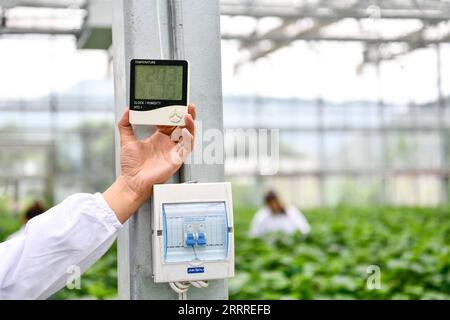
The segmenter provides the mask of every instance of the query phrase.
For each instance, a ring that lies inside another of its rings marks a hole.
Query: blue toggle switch
[[[203,232],[199,232],[198,235],[197,244],[200,246],[206,245],[207,243],[206,238],[206,234]]]
[[[194,238],[194,234],[190,232],[188,234],[187,232],[186,241],[186,245],[188,246],[192,246],[192,247],[196,245],[196,242]]]

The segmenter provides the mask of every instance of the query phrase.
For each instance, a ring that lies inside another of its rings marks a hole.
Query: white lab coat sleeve
[[[306,235],[310,233],[311,229],[311,228],[307,220],[301,212],[295,207],[292,206],[288,208],[288,213],[291,217],[295,223],[298,229],[301,233]]]
[[[115,214],[99,192],[95,194],[76,194],[69,197],[59,204],[28,222],[23,233],[19,236],[0,244],[0,299],[45,299],[65,286],[68,280],[73,278],[78,270],[82,273],[101,257],[113,243],[119,230],[122,226]]]
[[[257,211],[252,221],[249,233],[250,237],[258,237],[262,236],[265,232],[264,221],[267,216],[267,209],[264,207]]]

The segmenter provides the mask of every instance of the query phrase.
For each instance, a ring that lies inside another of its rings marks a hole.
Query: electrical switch
[[[194,236],[194,234],[190,232],[188,234],[187,232],[186,241],[186,246],[193,246],[191,247],[195,246],[196,242]]]
[[[153,265],[154,278],[155,282],[179,282],[221,279],[234,276],[234,247],[233,224],[233,211],[231,185],[227,183],[207,183],[181,184],[169,184],[155,185],[153,190],[154,212],[152,216],[153,237],[152,241]]]
[[[198,235],[197,243],[199,246],[203,246],[207,244],[206,237],[206,236],[205,232],[199,232]]]

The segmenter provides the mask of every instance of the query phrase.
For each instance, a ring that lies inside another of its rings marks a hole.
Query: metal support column
[[[317,129],[318,139],[318,163],[319,173],[317,174],[318,190],[318,204],[321,208],[327,206],[326,189],[326,185],[325,181],[326,177],[323,173],[324,170],[328,169],[328,165],[326,161],[326,148],[325,143],[326,133],[324,120],[325,112],[325,106],[323,96],[323,90],[321,81],[321,77],[325,77],[325,73],[321,66],[322,66],[322,57],[320,49],[320,46],[317,42],[314,47],[317,58],[317,69],[319,69],[318,76],[318,84],[316,104]]]
[[[390,169],[388,143],[388,137],[386,119],[386,106],[383,97],[383,92],[381,74],[381,66],[379,60],[376,65],[376,73],[378,88],[377,87],[378,102],[377,106],[378,110],[378,114],[379,124],[381,132],[381,153],[382,165],[381,163],[382,172],[380,184],[380,191],[378,199],[379,203],[385,205],[390,203],[395,199],[391,196],[388,195],[392,192],[388,192],[388,172]]]
[[[120,118],[129,100],[129,61],[134,58],[161,58],[161,53],[165,53],[163,59],[179,58],[189,60],[191,69],[190,88],[191,101],[197,104],[197,122],[201,121],[202,131],[211,129],[223,131],[221,80],[219,9],[219,1],[170,0],[115,0],[113,4],[113,48],[115,88],[115,107],[116,119]],[[118,243],[118,273],[119,299],[175,299],[179,296],[171,290],[168,284],[157,284],[153,282],[151,253],[151,218],[152,210],[151,201],[147,201],[125,225],[119,236]],[[223,163],[211,165],[203,164],[201,132],[197,132],[196,147],[191,163],[184,166],[180,173],[172,178],[172,183],[194,180],[199,182],[220,181],[224,179]],[[188,299],[224,299],[228,298],[227,282],[223,280],[211,281],[208,288],[199,289],[193,288],[189,290]],[[136,134],[141,137],[148,136],[153,129],[146,127],[137,127]],[[119,174],[119,140],[116,132],[116,173]]]
[[[437,115],[438,117],[438,125],[440,144],[440,168],[447,168],[447,131],[445,125],[445,119],[446,103],[443,92],[442,87],[442,65],[441,48],[440,44],[436,44],[435,48],[436,50],[436,66],[437,84],[438,105],[437,103],[438,111]],[[449,201],[449,176],[445,175],[440,177],[441,181],[441,203],[448,205]]]

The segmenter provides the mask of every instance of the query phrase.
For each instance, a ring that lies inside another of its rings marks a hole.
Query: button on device
[[[181,121],[182,117],[179,113],[178,109],[177,108],[173,108],[171,115],[169,116],[169,120],[173,123],[179,123]]]

